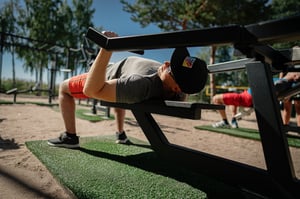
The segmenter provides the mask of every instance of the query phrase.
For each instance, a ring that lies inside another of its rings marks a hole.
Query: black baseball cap
[[[190,56],[188,51],[186,47],[182,47],[180,48],[176,48],[173,53],[172,55],[170,64],[173,75],[176,82],[179,86],[181,90],[181,91],[187,94],[192,94],[200,92],[204,87],[206,83],[208,74],[207,66],[205,62],[202,60],[198,58]]]

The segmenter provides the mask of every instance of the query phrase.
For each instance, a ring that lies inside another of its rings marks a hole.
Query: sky
[[[159,28],[154,25],[151,25],[145,28],[142,28],[139,23],[133,22],[130,18],[131,14],[122,10],[122,5],[119,0],[94,0],[92,7],[96,9],[92,20],[95,27],[102,27],[106,30],[114,31],[120,36],[136,35],[151,34],[161,33],[162,32]],[[169,60],[173,49],[159,49],[157,50],[147,50],[143,56],[144,57],[154,59],[161,62]],[[2,78],[12,78],[12,66],[11,55],[7,53],[3,55]],[[20,60],[16,60],[16,77],[21,79],[34,80],[35,78],[34,74],[31,75],[22,68],[22,63]],[[115,62],[120,60],[125,57],[132,55],[137,55],[132,53],[126,52],[117,52],[112,55],[111,62]],[[63,75],[57,75],[56,83],[63,80]],[[47,75],[44,75],[44,82],[47,83]],[[4,0],[0,0],[0,7],[1,5]]]

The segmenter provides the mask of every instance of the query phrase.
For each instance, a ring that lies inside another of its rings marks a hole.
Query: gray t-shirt
[[[132,56],[114,64],[109,65],[107,68],[106,79],[113,79],[118,78],[116,90],[116,101],[123,103],[136,103],[141,102],[148,99],[163,99],[163,86],[161,80],[157,74],[157,70],[161,65],[161,63],[152,60],[139,57],[134,57]]]

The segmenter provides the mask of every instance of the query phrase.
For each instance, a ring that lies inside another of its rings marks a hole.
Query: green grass
[[[236,193],[233,189],[206,177],[188,171],[164,160],[159,157],[152,151],[147,143],[131,138],[131,141],[135,144],[127,145],[119,145],[114,143],[114,137],[91,137],[81,138],[81,148],[72,150],[63,148],[49,147],[45,141],[34,141],[26,142],[26,145],[61,183],[68,188],[80,199],[107,198],[199,198],[207,198],[207,192],[220,196]]]
[[[195,126],[196,129],[202,130],[206,130],[214,132],[221,133],[233,136],[250,139],[256,140],[260,140],[260,136],[258,130],[246,128],[213,128],[212,126],[206,125],[202,125],[204,126]],[[288,137],[288,142],[290,146],[295,147],[300,147],[300,139],[298,138],[292,138]]]
[[[108,118],[106,116],[102,115],[91,114],[91,110],[87,109],[84,109],[76,108],[76,112],[75,113],[77,118],[78,118],[90,121],[91,122],[98,122],[103,120],[110,119],[114,119],[113,115]]]

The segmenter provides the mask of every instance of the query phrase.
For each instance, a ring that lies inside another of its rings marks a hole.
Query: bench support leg
[[[14,93],[13,102],[15,105],[17,97],[17,92]]]
[[[268,171],[248,165],[206,153],[170,143],[155,120],[150,113],[144,112],[140,109],[134,109],[132,111],[137,121],[141,127],[149,142],[154,151],[160,156],[175,163],[176,164],[189,169],[201,175],[206,175],[231,185],[238,187],[246,192],[250,192],[263,195],[269,197],[286,196],[285,193],[295,193],[299,194],[299,190],[292,192],[286,192],[286,189],[281,186],[281,181],[274,181],[273,178]],[[296,188],[296,184],[294,184],[292,189]],[[297,187],[300,187],[299,182]],[[252,183],[254,182],[260,182],[258,183]]]
[[[133,113],[138,122],[142,129],[150,144],[154,151],[160,151],[160,149],[164,148],[164,146],[169,144],[168,140],[167,139],[164,135],[157,123],[154,119],[150,113],[143,112],[138,110],[132,110]]]
[[[296,180],[295,174],[287,140],[286,133],[284,130],[279,103],[275,95],[274,85],[270,66],[265,65],[260,62],[255,62],[246,64],[246,68],[250,86],[252,91],[253,101],[255,111],[259,130],[264,153],[268,173],[278,186],[281,191],[288,190],[288,193],[296,194],[298,199],[300,197],[300,192],[299,194],[300,187],[299,180]]]

